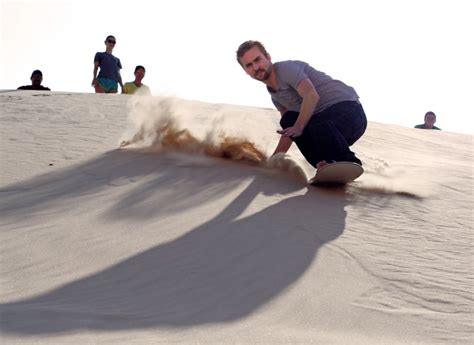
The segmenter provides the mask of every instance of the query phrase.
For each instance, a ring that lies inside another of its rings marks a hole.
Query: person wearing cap
[[[120,71],[122,66],[119,58],[115,57],[112,53],[116,43],[115,36],[109,35],[104,42],[106,47],[106,52],[98,52],[95,54],[94,61],[93,78],[92,85],[95,89],[95,93],[117,93],[119,84],[123,93],[123,86]],[[99,71],[97,76],[98,69]]]
[[[123,89],[123,93],[126,94],[133,94],[137,92],[138,90],[138,94],[143,95],[151,95],[151,93],[149,87],[142,83],[142,79],[144,78],[145,74],[145,69],[142,65],[137,65],[134,72],[135,77],[135,81],[125,83]]]
[[[38,90],[51,91],[49,87],[45,87],[41,85],[43,78],[42,72],[39,70],[34,70],[31,75],[30,79],[32,83],[31,85],[22,86],[18,87],[18,90]]]

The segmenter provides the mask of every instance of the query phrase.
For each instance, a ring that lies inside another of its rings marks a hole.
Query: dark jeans
[[[361,164],[361,162],[349,148],[364,134],[367,126],[367,120],[363,109],[360,103],[353,101],[346,101],[335,104],[319,113],[314,114],[299,137],[291,138],[296,144],[303,155],[312,166],[316,167],[317,163],[323,160],[328,161],[349,161]],[[298,112],[289,111],[283,114],[280,123],[281,127],[285,128],[293,126],[296,121],[299,114]]]

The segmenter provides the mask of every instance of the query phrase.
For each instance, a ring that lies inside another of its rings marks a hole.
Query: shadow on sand
[[[161,244],[87,277],[70,282],[41,295],[0,305],[1,327],[2,332],[28,335],[75,331],[84,329],[105,330],[121,330],[166,327],[187,327],[196,325],[234,321],[247,316],[277,297],[300,278],[314,261],[321,246],[335,239],[343,233],[345,225],[347,198],[344,193],[331,193],[308,188],[305,194],[275,199],[279,201],[250,215],[241,215],[258,195],[287,194],[301,189],[302,185],[288,180],[271,178],[253,168],[234,169],[232,164],[220,164],[218,168],[212,167],[175,166],[170,158],[113,151],[75,168],[44,176],[4,188],[8,201],[3,203],[3,213],[13,218],[32,208],[52,208],[86,194],[92,197],[115,182],[136,180],[148,175],[148,185],[133,189],[108,209],[107,217],[124,217],[124,199],[145,200],[150,198],[150,187],[158,194],[165,180],[168,188],[177,187],[174,202],[185,203],[191,207],[200,200],[210,188],[215,198],[234,189],[245,180],[252,182],[214,218],[170,242]],[[146,211],[140,216],[158,216],[160,206],[149,202]],[[192,182],[181,186],[192,176]],[[186,216],[186,209],[181,208],[181,212]]]

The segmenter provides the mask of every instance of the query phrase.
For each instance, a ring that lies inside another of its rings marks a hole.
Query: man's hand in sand
[[[280,130],[279,130],[276,132],[284,136],[291,137],[298,137],[302,135],[303,129],[297,126],[293,126]]]

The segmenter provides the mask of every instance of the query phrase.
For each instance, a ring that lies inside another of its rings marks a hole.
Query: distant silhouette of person
[[[123,86],[120,71],[122,66],[119,58],[115,57],[112,53],[116,43],[115,36],[109,35],[104,42],[106,46],[106,52],[96,52],[94,59],[94,65],[92,86],[94,86],[96,93],[117,93],[119,84],[123,93]],[[100,67],[99,75],[97,72]]]
[[[142,79],[144,78],[145,74],[145,69],[142,65],[137,65],[134,72],[135,77],[135,81],[125,83],[123,89],[123,93],[126,94],[134,94],[138,89],[140,95],[151,95],[151,93],[149,87],[142,83]]]
[[[39,70],[34,70],[31,75],[30,79],[32,83],[31,85],[22,86],[18,87],[18,90],[40,90],[51,91],[49,87],[45,87],[41,85],[43,78],[42,72]]]
[[[436,121],[436,116],[434,112],[430,111],[428,111],[425,115],[424,119],[424,123],[419,125],[416,125],[415,128],[422,129],[428,129],[441,130],[441,129],[433,125]]]

